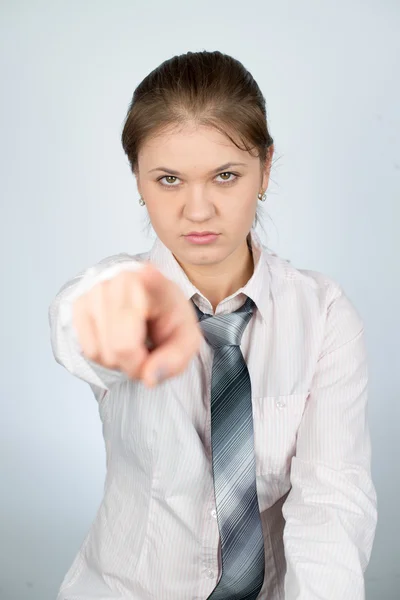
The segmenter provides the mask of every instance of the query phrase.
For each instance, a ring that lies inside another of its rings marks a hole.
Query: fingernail
[[[166,377],[167,376],[167,372],[165,368],[160,366],[161,367],[157,367],[152,376],[152,385],[157,385],[161,383]]]

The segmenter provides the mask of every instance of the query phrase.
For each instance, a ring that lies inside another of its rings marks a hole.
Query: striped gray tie
[[[240,349],[240,342],[246,326],[251,318],[254,307],[253,301],[249,297],[243,306],[233,313],[213,316],[202,313],[194,303],[204,337],[214,349],[211,386],[211,426],[212,460],[216,506],[221,545],[222,576],[208,600],[255,600],[261,589],[264,577],[264,543],[256,487],[256,479],[251,392],[251,384],[248,369]]]

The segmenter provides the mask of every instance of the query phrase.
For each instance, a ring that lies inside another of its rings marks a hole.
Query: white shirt
[[[216,314],[232,313],[250,296],[257,307],[240,343],[251,377],[257,488],[265,544],[265,580],[258,600],[361,600],[365,598],[363,574],[369,560],[376,526],[376,496],[370,473],[370,440],[366,414],[368,373],[363,321],[339,285],[321,273],[294,268],[288,261],[267,252],[253,228],[251,240],[255,264],[254,273],[245,286],[218,304]],[[150,260],[166,276],[178,283],[188,300],[192,298],[203,312],[213,314],[211,303],[195,288],[165,245],[158,238],[150,251],[138,255],[120,254],[106,259],[65,284],[50,306],[51,341],[55,359],[71,373],[89,383],[98,402],[106,446],[107,468],[104,496],[94,522],[62,584],[57,600],[206,600],[221,576],[220,546],[212,478],[210,426],[210,385],[213,351],[205,340],[198,355],[191,361],[185,372],[151,389],[117,371],[105,369],[83,357],[70,319],[73,300],[100,280],[108,279],[125,269],[136,270],[142,261]]]

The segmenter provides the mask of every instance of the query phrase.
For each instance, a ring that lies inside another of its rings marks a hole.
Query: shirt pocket
[[[308,396],[308,392],[285,395],[278,395],[252,398],[253,408],[254,442],[256,461],[256,475],[269,475],[273,474],[283,476],[289,473],[291,460],[295,453],[297,434]]]

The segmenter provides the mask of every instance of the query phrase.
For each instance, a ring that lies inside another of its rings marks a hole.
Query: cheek
[[[228,220],[237,224],[239,228],[243,228],[253,221],[257,207],[257,203],[253,196],[248,194],[245,196],[236,196],[230,200],[229,205],[225,204],[221,205],[221,214]]]
[[[147,208],[150,220],[153,228],[158,237],[164,240],[168,240],[175,231],[176,233],[178,222],[177,215],[172,206],[169,206],[167,202],[163,201],[164,202],[153,202],[148,204]]]
[[[168,202],[168,198],[163,197],[154,192],[148,195],[149,199],[147,203],[147,209],[150,217],[153,223],[160,223],[161,225],[165,222],[171,220],[174,211],[172,202]],[[169,194],[165,194],[166,196]]]

